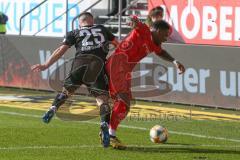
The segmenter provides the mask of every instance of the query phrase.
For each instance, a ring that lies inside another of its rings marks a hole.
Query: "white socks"
[[[109,134],[112,136],[116,136],[116,131],[113,129],[109,128]]]
[[[56,106],[52,106],[49,108],[55,112],[57,111],[57,107]]]

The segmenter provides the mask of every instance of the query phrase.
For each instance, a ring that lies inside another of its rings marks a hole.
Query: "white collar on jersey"
[[[91,28],[97,25],[94,25],[96,24],[92,25],[81,26],[79,29]]]

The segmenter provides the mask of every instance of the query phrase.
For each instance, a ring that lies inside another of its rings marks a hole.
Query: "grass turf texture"
[[[118,137],[129,146],[126,150],[115,150],[111,148],[104,149],[99,143],[98,134],[99,130],[98,119],[94,119],[88,122],[64,121],[54,118],[50,124],[42,124],[41,117],[45,111],[33,109],[26,109],[11,107],[7,107],[5,103],[4,107],[0,105],[0,160],[7,160],[55,160],[70,159],[68,160],[83,159],[107,159],[112,160],[125,159],[151,159],[178,160],[182,159],[197,160],[215,160],[240,159],[240,124],[238,121],[204,120],[185,119],[169,120],[165,119],[159,120],[128,119],[123,122],[123,126],[119,128]],[[149,129],[156,124],[165,125],[171,133],[167,144],[153,144],[149,139]],[[26,91],[21,91],[20,95],[26,93],[33,96],[36,92]],[[182,108],[184,107],[171,104],[169,108]],[[227,111],[228,113],[237,114],[237,111]],[[216,114],[225,110],[215,110]],[[191,107],[195,110],[201,110],[201,108]],[[3,94],[12,94],[10,91]],[[167,106],[165,103],[160,106]],[[19,90],[15,92],[16,94]]]

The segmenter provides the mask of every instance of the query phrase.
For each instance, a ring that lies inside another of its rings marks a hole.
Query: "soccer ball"
[[[155,143],[165,143],[167,141],[168,137],[168,133],[167,129],[159,125],[156,125],[150,129],[150,140]]]

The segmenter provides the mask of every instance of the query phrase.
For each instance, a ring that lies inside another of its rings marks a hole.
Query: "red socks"
[[[110,128],[114,130],[116,130],[121,121],[127,116],[127,107],[125,103],[123,102],[125,101],[120,100],[116,100],[115,99],[114,104],[111,117],[110,124]]]

